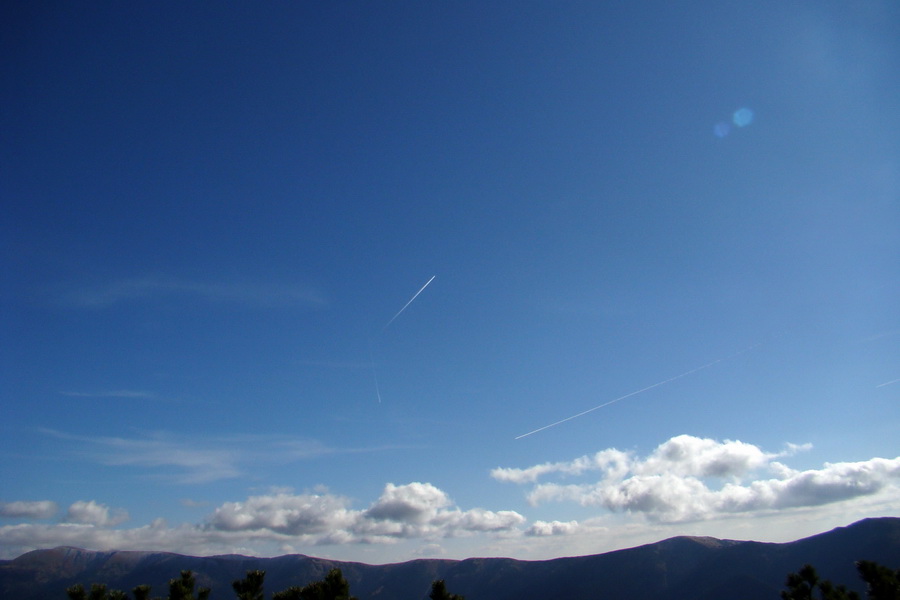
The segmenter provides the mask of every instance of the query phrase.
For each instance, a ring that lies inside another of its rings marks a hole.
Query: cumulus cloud
[[[564,484],[556,482],[535,484],[526,497],[534,505],[550,502],[574,502],[584,506],[596,506],[612,512],[639,514],[656,521],[673,522],[708,519],[726,515],[788,508],[811,507],[872,495],[900,482],[900,457],[893,459],[876,458],[854,463],[826,463],[821,469],[797,471],[776,460],[810,447],[790,445],[781,453],[768,453],[753,445],[738,441],[723,441],[681,435],[664,442],[644,459],[614,450],[605,450],[591,457],[581,457],[567,463],[545,464],[523,469],[496,469],[491,473],[496,480],[518,483],[535,483],[540,476],[581,474],[590,471],[598,473],[597,482]],[[534,536],[547,529],[535,523],[530,532]],[[771,478],[758,477],[759,472],[766,470]]]
[[[661,444],[645,461],[636,464],[631,468],[639,474],[649,474],[668,473],[682,476],[709,477],[738,477],[748,472],[765,466],[769,460],[779,455],[767,454],[754,445],[736,441],[719,442],[706,438],[699,438],[687,435],[680,435]]]
[[[422,523],[432,520],[437,516],[439,510],[447,506],[451,503],[446,493],[431,484],[414,482],[406,485],[396,486],[391,483],[387,484],[381,496],[366,512],[367,518],[399,522]]]
[[[293,495],[280,493],[272,496],[254,496],[243,502],[228,502],[216,509],[210,518],[209,525],[214,529],[224,531],[254,531],[267,530],[277,533],[296,536],[301,535],[321,534],[333,530],[345,529],[353,522],[354,515],[347,507],[350,501],[340,496],[312,494]]]
[[[102,527],[114,526],[128,520],[128,513],[121,509],[111,509],[106,505],[97,503],[93,501],[78,501],[72,504],[68,509],[66,514],[65,521],[69,523],[88,525],[92,525]]]
[[[546,475],[554,474],[573,475],[579,475],[589,471],[608,471],[614,473],[626,473],[632,460],[628,454],[614,449],[608,449],[599,452],[592,456],[583,456],[567,462],[545,463],[523,469],[517,468],[496,468],[491,471],[491,476],[498,481],[517,483],[531,483]]]
[[[785,540],[816,532],[796,527],[798,509],[831,527],[874,514],[895,514],[900,498],[900,458],[874,458],[866,461],[827,463],[816,469],[799,470],[786,465],[787,457],[808,447],[788,445],[783,452],[767,452],[749,443],[678,436],[664,442],[644,456],[611,448],[567,462],[546,463],[524,468],[498,468],[491,472],[495,480],[527,485],[526,497],[533,505],[566,502],[597,510],[580,521],[561,519],[537,520],[528,525],[524,516],[516,511],[459,507],[443,489],[427,482],[387,483],[376,498],[362,504],[318,486],[299,494],[288,488],[273,488],[238,502],[222,502],[199,523],[171,526],[161,519],[140,527],[122,528],[128,514],[95,500],[73,502],[59,523],[22,523],[0,526],[0,557],[13,557],[35,548],[68,545],[102,550],[119,549],[172,551],[200,555],[235,553],[265,555],[341,545],[341,552],[365,552],[368,545],[393,544],[394,553],[413,546],[437,548],[436,543],[460,548],[467,540],[477,540],[479,551],[508,556],[544,552],[598,551],[598,539],[621,548],[692,530],[700,535],[721,535],[723,527],[737,526],[725,536],[732,536],[752,519],[754,532],[760,523],[770,523],[769,531]],[[49,518],[58,510],[52,501],[0,503],[0,516],[16,518]]]
[[[70,506],[62,524],[25,524],[0,527],[0,556],[14,556],[34,548],[70,545],[100,550],[117,549],[153,550],[185,552],[202,555],[233,552],[260,553],[252,548],[294,549],[300,547],[355,544],[392,544],[405,540],[420,540],[433,545],[443,539],[479,535],[517,535],[526,518],[514,511],[494,511],[478,508],[464,510],[455,505],[444,491],[429,483],[412,482],[404,485],[387,484],[378,498],[365,509],[353,509],[350,498],[327,492],[293,494],[285,491],[250,497],[241,502],[225,502],[213,510],[202,523],[171,527],[160,518],[147,526],[127,529],[114,527],[128,518],[126,511],[113,509],[96,501],[78,501]]]
[[[525,521],[524,517],[513,511],[491,511],[479,508],[464,511],[455,506],[445,492],[429,483],[412,482],[404,485],[387,484],[379,498],[366,510],[351,510],[349,499],[328,493],[295,495],[286,493],[251,497],[245,502],[226,503],[215,510],[208,522],[208,528],[219,531],[270,533],[274,535],[302,537],[305,543],[322,544],[365,543],[381,543],[404,539],[439,539],[474,533],[499,532],[515,529]]]
[[[361,518],[355,528],[358,533],[399,538],[442,538],[479,532],[500,532],[514,529],[526,520],[523,516],[513,511],[491,511],[478,508],[463,511],[453,505],[447,494],[438,488],[428,483],[413,482],[402,486],[387,484],[378,500],[368,509],[361,514]]]
[[[58,507],[56,503],[51,501],[16,501],[12,502],[0,503],[0,517],[9,518],[46,519],[53,517],[58,512]]]
[[[538,520],[533,523],[525,532],[526,536],[542,537],[549,536],[570,535],[575,533],[579,530],[579,525],[577,521],[560,522],[556,520],[549,522]]]

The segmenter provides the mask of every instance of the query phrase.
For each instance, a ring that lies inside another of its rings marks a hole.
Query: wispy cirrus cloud
[[[137,390],[118,389],[120,390],[84,391],[59,391],[60,395],[76,398],[119,399],[153,399],[157,397],[153,392]]]
[[[115,467],[135,467],[138,474],[180,484],[201,484],[240,477],[266,464],[280,464],[309,460],[328,455],[379,452],[397,449],[391,446],[367,448],[360,447],[338,448],[328,446],[317,440],[276,435],[203,436],[192,434],[190,438],[170,432],[159,432],[131,437],[119,436],[88,436],[71,434],[49,429],[40,429],[43,434],[71,442],[75,455],[100,464]]]
[[[766,453],[756,446],[738,441],[718,441],[681,434],[667,441],[643,458],[613,449],[609,449],[568,462],[550,463],[522,469],[497,467],[491,473],[495,480],[523,484],[534,484],[526,499],[533,505],[554,502],[573,502],[586,507],[599,507],[609,512],[639,515],[658,522],[679,522],[710,519],[728,515],[817,506],[873,495],[890,488],[900,494],[900,458],[874,458],[861,462],[827,463],[820,469],[797,471],[776,460],[810,447],[790,444],[780,453]],[[587,483],[536,483],[540,477],[581,475],[590,472],[598,474],[600,480]],[[763,479],[757,475],[761,471],[769,471],[773,477]]]
[[[100,309],[127,302],[169,297],[177,297],[205,302],[267,307],[278,307],[297,306],[312,308],[324,307],[328,300],[321,291],[310,286],[270,283],[195,281],[159,276],[146,276],[118,280],[89,286],[71,286],[56,290],[54,296],[57,303],[70,307]]]
[[[15,501],[13,502],[4,502],[0,503],[0,517],[7,518],[48,519],[55,515],[59,511],[58,506],[55,502],[49,501]]]

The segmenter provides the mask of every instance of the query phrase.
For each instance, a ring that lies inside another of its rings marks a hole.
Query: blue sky
[[[148,3],[7,3],[2,10],[2,291],[0,467],[0,556],[55,546],[273,555],[291,552],[376,563],[427,557],[505,556],[539,558],[601,552],[687,533],[782,542],[871,516],[900,515],[900,144],[900,7],[879,2],[641,3],[617,6],[596,2],[298,3],[187,5]],[[527,436],[520,436],[620,398],[616,402]]]

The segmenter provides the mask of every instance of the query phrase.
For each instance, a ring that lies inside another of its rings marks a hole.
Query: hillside
[[[230,583],[252,569],[265,569],[267,595],[294,585],[302,585],[323,577],[333,566],[341,569],[350,583],[352,593],[362,600],[419,600],[427,597],[431,581],[443,577],[452,591],[466,596],[468,600],[519,600],[555,598],[579,599],[680,600],[709,600],[733,597],[738,589],[743,600],[776,600],[787,573],[812,562],[822,576],[862,592],[854,567],[855,560],[872,560],[896,568],[900,563],[900,518],[869,519],[801,540],[779,544],[691,537],[678,537],[638,547],[596,555],[537,561],[524,561],[502,558],[473,558],[460,561],[426,559],[387,565],[373,565],[325,560],[301,555],[261,558],[238,556],[191,557],[171,553],[118,551],[98,552],[66,547],[29,552],[13,560],[0,561],[0,597],[26,600],[65,598],[65,588],[75,583],[104,582],[111,588],[129,589],[147,582],[157,595],[165,593],[167,581],[183,569],[195,571],[198,585],[212,587],[212,599],[234,598]]]

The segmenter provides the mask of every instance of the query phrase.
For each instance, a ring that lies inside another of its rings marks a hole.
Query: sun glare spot
[[[750,125],[755,117],[753,111],[748,108],[741,108],[733,113],[732,122],[739,127],[744,127]]]

